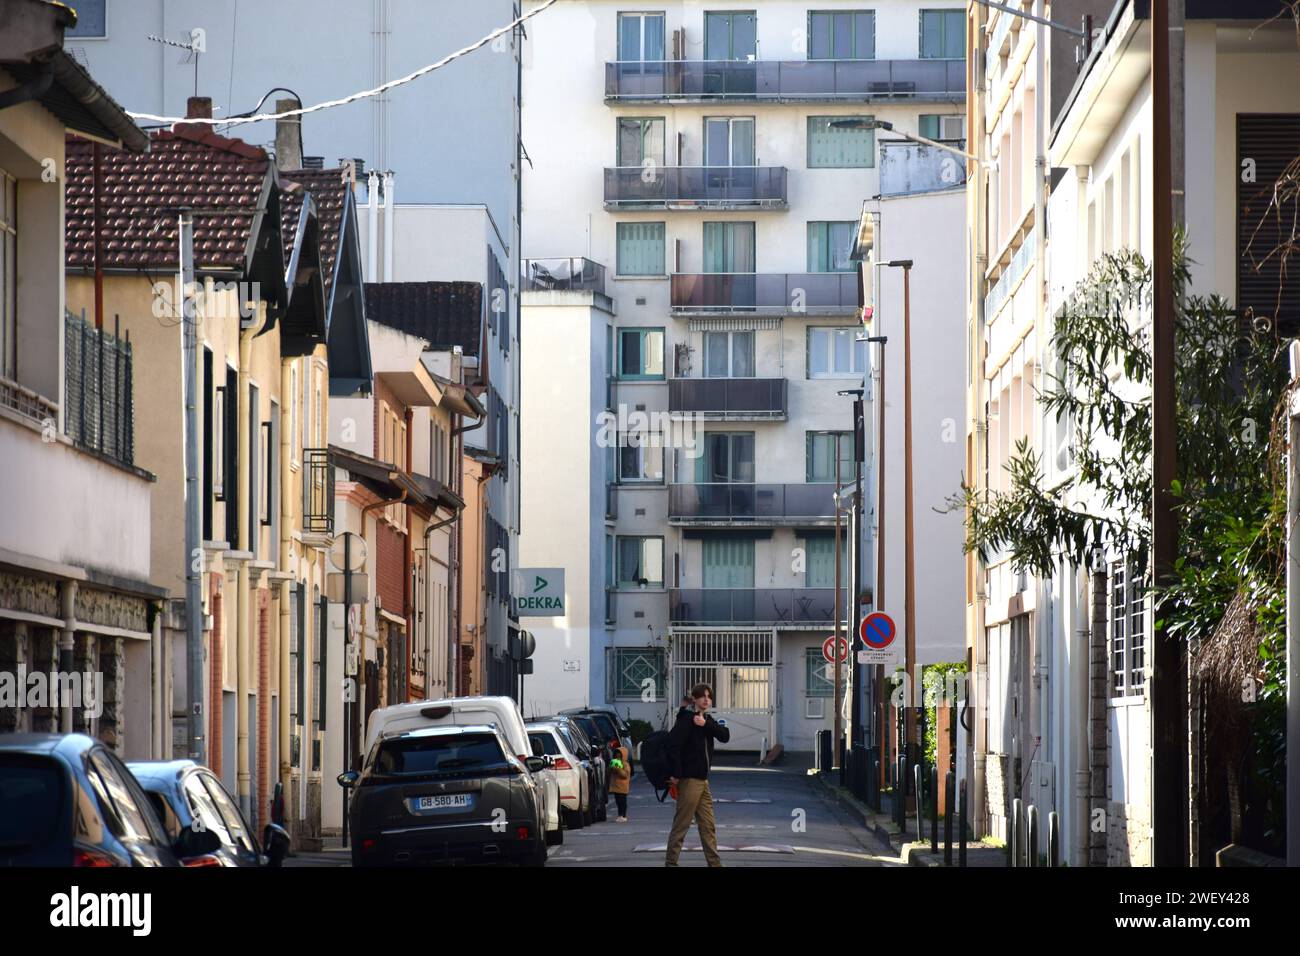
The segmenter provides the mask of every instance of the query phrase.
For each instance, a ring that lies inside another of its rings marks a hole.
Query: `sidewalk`
[[[930,825],[927,819],[924,825],[924,841],[917,841],[915,815],[909,815],[907,832],[903,832],[889,813],[889,797],[882,797],[882,812],[878,813],[855,797],[847,788],[839,786],[834,773],[826,774],[811,772],[810,776],[818,786],[852,815],[861,819],[864,827],[890,846],[899,856],[899,862],[905,865],[924,867],[944,867],[943,820],[939,820],[939,841],[937,854],[930,852]],[[967,867],[1004,867],[1006,858],[1004,849],[994,844],[985,842],[967,842]],[[959,846],[953,843],[953,867],[957,866]]]
[[[285,858],[283,863],[284,867],[343,867],[351,865],[351,857],[350,848],[346,848],[341,845],[341,839],[337,837],[324,837],[321,849],[314,851],[298,851]]]

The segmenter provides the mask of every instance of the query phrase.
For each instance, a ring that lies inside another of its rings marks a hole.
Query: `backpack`
[[[652,732],[640,744],[640,766],[648,780],[655,789],[658,800],[662,803],[666,799],[669,787],[670,765],[667,749],[669,737],[669,733],[663,730]]]

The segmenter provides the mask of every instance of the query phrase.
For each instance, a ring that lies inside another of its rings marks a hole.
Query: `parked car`
[[[552,721],[536,721],[526,724],[531,740],[540,745],[546,756],[550,757],[559,792],[560,810],[565,827],[578,830],[584,826],[591,811],[590,795],[592,786],[590,760],[584,761],[576,754],[576,747],[566,740],[559,723]]]
[[[266,824],[260,846],[236,803],[211,770],[191,760],[131,762],[127,766],[146,793],[171,840],[175,843],[186,829],[209,830],[217,834],[221,844],[214,852],[197,857],[186,865],[241,867],[280,866],[290,847],[288,832],[276,824]]]
[[[619,740],[621,745],[627,749],[629,757],[629,764],[633,763],[634,747],[630,728],[625,720],[620,716],[615,708],[609,705],[589,705],[582,708],[574,708],[561,711],[563,715],[588,715],[596,717],[601,726],[611,731]]]
[[[22,734],[0,735],[0,867],[167,867],[184,865],[218,849],[221,841],[215,832],[182,828],[173,839],[167,832],[138,781],[114,753],[98,741],[81,734]]]
[[[578,714],[567,716],[587,738],[594,754],[598,757],[600,769],[601,785],[595,803],[595,818],[599,823],[607,818],[608,789],[609,779],[608,770],[612,757],[612,751],[604,729],[600,727],[592,716]]]
[[[587,778],[587,792],[586,805],[581,809],[577,827],[593,825],[596,821],[596,805],[606,786],[607,768],[603,759],[593,746],[583,730],[569,716],[554,715],[532,718],[535,723],[553,723],[561,734],[566,744],[579,760]]]
[[[385,733],[371,746],[361,771],[346,771],[337,777],[339,784],[352,791],[349,812],[354,866],[514,862],[543,867],[546,860],[544,793],[537,774],[545,765],[541,757],[517,758],[497,726],[482,724],[465,726],[435,726]]]

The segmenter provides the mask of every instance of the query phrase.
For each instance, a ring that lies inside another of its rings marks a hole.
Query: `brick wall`
[[[270,675],[272,664],[270,642],[270,619],[271,593],[268,588],[258,588],[257,593],[257,656],[258,664],[257,697],[256,775],[257,784],[256,804],[253,810],[252,826],[259,829],[268,816],[271,770],[270,761],[271,703]]]
[[[404,565],[406,542],[406,537],[381,520],[378,523],[377,589],[383,609],[389,612],[400,616],[404,615]]]

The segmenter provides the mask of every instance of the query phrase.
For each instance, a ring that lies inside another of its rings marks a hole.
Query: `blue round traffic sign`
[[[881,650],[889,647],[894,640],[897,630],[895,623],[889,615],[883,612],[874,612],[863,619],[860,628],[860,635],[863,641],[870,649]]]

